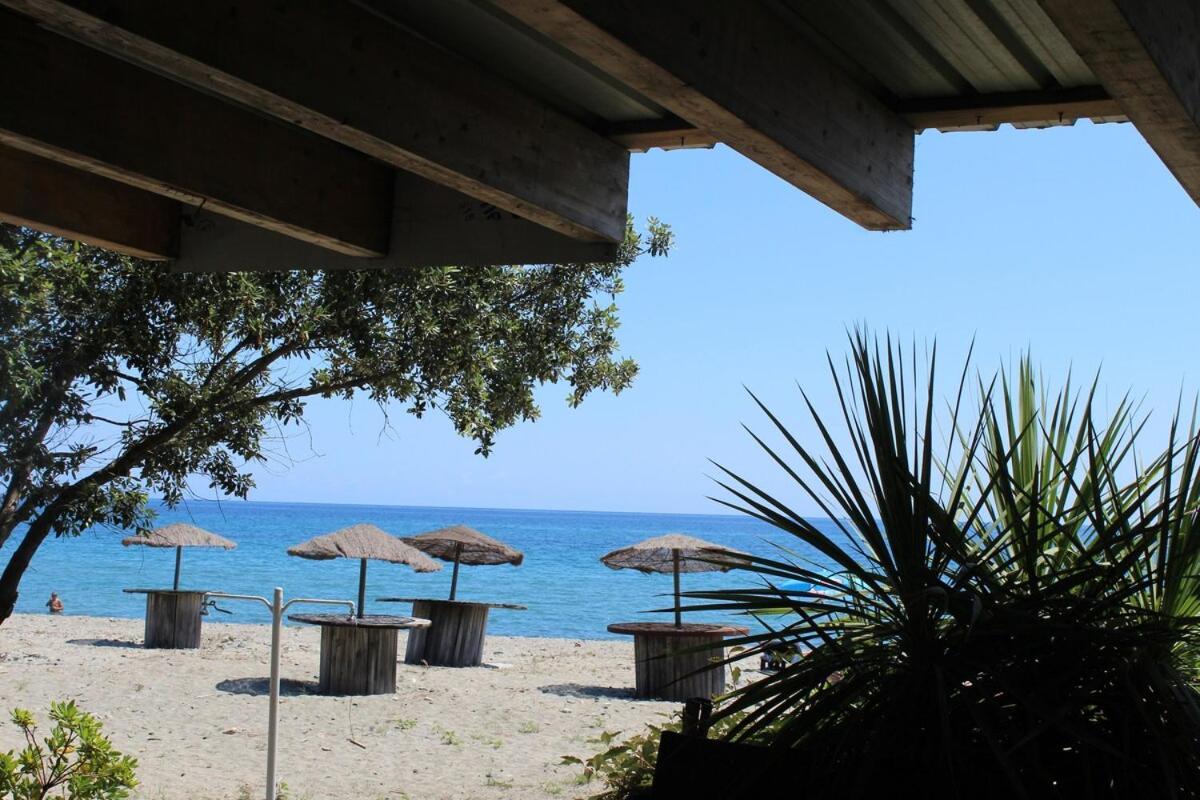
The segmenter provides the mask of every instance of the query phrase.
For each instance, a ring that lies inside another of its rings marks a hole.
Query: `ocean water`
[[[184,548],[181,587],[269,596],[274,586],[283,587],[285,597],[357,599],[358,560],[315,561],[287,556],[286,547],[358,522],[368,522],[401,537],[457,523],[467,524],[524,552],[523,565],[461,567],[458,590],[459,599],[524,604],[528,611],[492,610],[488,630],[495,634],[575,638],[609,638],[607,623],[634,620],[669,620],[671,615],[643,613],[671,605],[672,576],[606,568],[598,559],[609,551],[663,533],[680,532],[756,554],[779,555],[778,545],[807,558],[814,555],[793,538],[752,518],[733,515],[692,515],[349,505],[231,501],[225,502],[189,501],[185,507],[160,510],[157,524],[183,520],[227,537],[239,544],[235,551]],[[95,529],[77,538],[49,540],[42,546],[22,581],[17,612],[43,613],[50,591],[58,592],[68,614],[142,618],[145,597],[121,592],[125,587],[169,587],[173,576],[174,550],[120,545],[124,532]],[[367,612],[408,614],[408,605],[373,602],[379,596],[447,597],[453,565],[435,573],[417,574],[404,566],[368,561]],[[683,574],[682,589],[745,587],[752,577],[736,572]],[[213,613],[213,622],[269,623],[269,614],[255,603],[219,601],[232,615]],[[747,621],[743,618],[712,613],[687,614],[684,621]]]

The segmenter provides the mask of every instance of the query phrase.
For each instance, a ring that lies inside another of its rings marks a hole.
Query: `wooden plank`
[[[147,593],[144,641],[144,647],[167,649],[195,649],[200,647],[202,619],[201,615],[203,592],[156,591]]]
[[[479,666],[482,662],[489,607],[483,604],[428,600],[413,600],[413,617],[431,620],[429,628],[410,630],[404,662],[414,665],[457,667]]]
[[[387,252],[393,170],[369,158],[310,133],[240,109],[51,33],[12,13],[0,9],[0,142],[95,174],[214,211],[342,253],[376,257]]]
[[[724,666],[718,663],[724,658],[723,637],[719,635],[698,634],[689,636],[646,634],[634,636],[635,652],[635,696],[681,702],[696,698],[711,698],[725,692],[726,674]]]
[[[492,0],[495,5],[593,65],[869,229],[878,230],[908,229],[911,225],[913,133],[911,126],[836,68],[761,2],[729,2],[725,0],[659,0],[649,3],[626,0]]]
[[[242,2],[232,14],[226,0],[196,0],[186,3],[147,3],[136,0],[4,0],[5,4],[89,45],[272,115],[580,240],[618,242],[624,237],[629,156],[621,147],[521,92],[499,78],[352,3],[323,0],[290,0],[286,3]]]
[[[324,695],[357,695],[394,694],[396,687],[397,641],[397,629],[393,627],[360,627],[341,625],[321,625],[321,647],[318,692]]]
[[[1122,114],[1119,104],[1101,87],[1081,87],[1065,90],[974,95],[901,101],[896,106],[897,112],[919,131],[931,128],[944,129],[993,129],[998,125],[1008,123],[1046,123],[1055,124],[1070,123],[1082,118],[1113,117]]]
[[[178,256],[179,206],[177,202],[13,149],[0,146],[0,221],[58,235],[143,259],[165,260]]]
[[[203,272],[248,269],[257,271],[300,268],[359,269],[435,266],[439,265],[480,266],[500,264],[563,264],[613,261],[617,254],[618,244],[579,241],[408,173],[398,171],[395,176],[395,195],[390,252],[386,257],[370,259],[341,255],[227,218],[202,212],[190,216],[194,224],[181,227],[181,257],[171,265],[179,271]]]
[[[1200,46],[1200,4],[1190,0],[1039,0],[1040,4],[1074,48],[1194,201],[1200,204]]]

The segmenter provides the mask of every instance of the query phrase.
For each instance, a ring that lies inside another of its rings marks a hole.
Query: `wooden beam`
[[[665,150],[684,149],[713,148],[718,142],[716,136],[676,119],[638,121],[612,124],[605,128],[604,133],[608,138],[624,147],[631,152],[645,152],[651,149],[658,148]]]
[[[0,146],[0,221],[58,235],[143,259],[166,260],[178,256],[179,206],[177,202],[19,151]]]
[[[1200,16],[1200,5],[1192,0],[1038,0],[1045,11],[1191,197],[1200,204]]]
[[[233,6],[226,0],[192,0],[186,3],[149,3],[138,0],[2,0],[7,5],[60,32],[119,57],[277,117],[574,238],[618,243],[624,236],[629,156],[621,147],[528,96],[489,73],[350,2],[291,0],[285,3],[249,2]]]
[[[891,230],[910,228],[914,132],[911,126],[828,61],[760,0],[492,0],[493,4],[586,61],[802,189],[868,229]]]
[[[339,252],[356,255],[381,255],[386,252],[392,193],[392,169],[320,137],[240,109],[42,29],[18,16],[0,9],[0,143],[187,203],[203,207]]]
[[[610,261],[616,257],[618,244],[575,240],[510,213],[400,170],[396,172],[395,213],[391,234],[391,251],[386,257],[366,259],[337,254],[231,219],[202,212],[181,229],[181,257],[172,264],[175,270],[197,272],[246,270],[319,269],[382,269],[450,265],[479,266],[499,264],[563,264]]]
[[[1003,93],[983,95],[963,95],[946,98],[915,99],[898,102],[895,110],[918,131],[929,129],[993,129],[1000,124],[1027,123],[1068,124],[1083,118],[1119,118],[1123,113],[1118,103],[1101,87],[1080,87],[1053,91]]]

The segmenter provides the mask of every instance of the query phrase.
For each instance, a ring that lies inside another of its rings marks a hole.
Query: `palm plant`
[[[926,361],[858,333],[842,371],[830,360],[844,430],[839,434],[803,395],[821,444],[807,447],[756,397],[782,445],[749,431],[766,454],[837,529],[830,534],[771,492],[721,466],[725,505],[764,520],[818,553],[823,567],[786,552],[737,568],[761,579],[748,588],[688,593],[698,608],[757,613],[786,606],[793,622],[737,641],[753,654],[785,640],[808,653],[797,662],[731,694],[719,713],[738,721],[728,729],[731,740],[770,741],[824,794],[853,796],[898,789],[923,795],[1045,797],[1200,796],[1200,709],[1185,664],[1200,636],[1196,509],[1200,496],[1195,429],[1174,425],[1165,453],[1143,464],[1136,455],[1144,420],[1126,399],[1104,421],[1097,418],[1090,393],[1041,391],[1028,361],[1022,361],[1015,380],[981,381],[975,402],[969,395],[969,366],[964,366],[944,414],[937,411],[936,349]],[[813,584],[810,592],[779,588],[791,580]],[[939,422],[947,433],[935,445]]]

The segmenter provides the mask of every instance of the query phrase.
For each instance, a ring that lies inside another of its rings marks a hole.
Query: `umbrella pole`
[[[359,583],[357,617],[361,619],[364,615],[365,595],[365,591],[367,567],[367,559],[360,559]]]
[[[674,548],[672,552],[673,558],[674,590],[675,606],[674,611],[675,623],[675,627],[679,629],[682,625],[681,620],[680,591],[680,551]]]
[[[451,601],[455,600],[456,592],[462,548],[462,544],[456,544],[455,549],[454,567],[453,570],[449,599]]]
[[[178,591],[179,587],[181,566],[181,561],[182,547],[180,546],[175,547],[176,553],[175,566],[174,573],[173,590]]]

